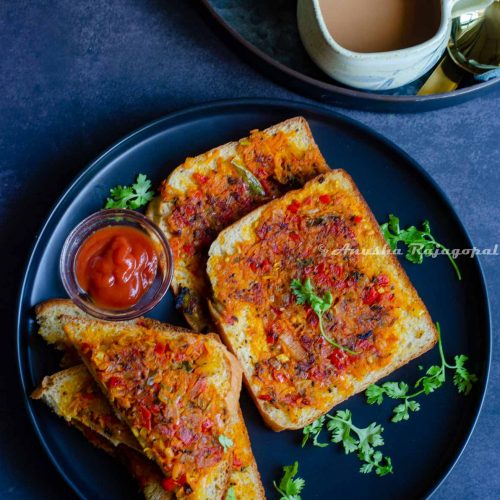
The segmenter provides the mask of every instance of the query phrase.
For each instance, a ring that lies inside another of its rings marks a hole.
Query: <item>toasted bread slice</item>
[[[86,313],[77,306],[69,299],[61,299],[55,298],[39,303],[35,308],[36,319],[38,324],[38,333],[49,345],[53,345],[56,349],[66,351],[71,350],[72,346],[63,330],[63,324],[61,321],[62,316],[80,318],[90,318]]]
[[[161,483],[164,477],[156,463],[150,460],[143,454],[142,449],[129,428],[116,418],[108,401],[84,365],[79,365],[44,378],[43,382],[31,396],[35,399],[41,399],[58,415],[62,417],[73,426],[79,429],[92,444],[112,455],[124,464],[141,486],[146,499],[154,500],[175,498],[174,492],[166,492]],[[265,498],[263,489],[242,415],[240,411],[236,414],[228,436],[234,443],[233,469],[229,484],[238,500],[260,500]]]
[[[67,316],[86,318],[90,318],[86,313],[77,306],[69,299],[59,299],[55,298],[39,303],[35,308],[36,319],[38,324],[38,333],[49,345],[53,345],[56,349],[64,352],[60,365],[64,368],[73,366],[81,363],[79,356],[69,341],[63,329],[63,324],[60,317]]]
[[[110,405],[85,366],[81,364],[44,378],[41,385],[32,393],[32,399],[41,399],[59,416],[63,418],[74,427],[80,430],[93,445],[112,455],[125,465],[143,489],[146,499],[158,499],[169,500],[175,497],[173,493],[165,491],[161,486],[163,475],[157,465],[142,454],[142,449],[127,425],[120,421],[115,415]]]
[[[44,378],[41,384],[32,394],[32,399],[41,399],[59,416],[70,422],[78,422],[100,435],[115,446],[123,444],[141,451],[140,446],[127,425],[116,417],[111,407],[99,389],[85,366],[81,364]]]
[[[426,308],[394,255],[390,253],[375,218],[349,175],[341,169],[319,176],[298,190],[257,209],[221,233],[210,248],[207,271],[213,288],[212,315],[226,344],[242,363],[245,381],[266,423],[274,430],[303,428],[342,401],[365,388],[431,348],[437,342],[437,332]],[[326,306],[320,322],[306,297],[312,291]],[[297,280],[295,288],[299,292],[308,278],[313,288],[296,297],[291,282]]]
[[[192,333],[170,332],[138,326],[79,319],[64,325],[65,332],[100,385],[118,415],[127,422],[148,457],[155,460],[171,484],[178,498],[200,499],[205,498],[221,498],[227,486],[232,465],[232,452],[220,442],[238,408],[238,400],[241,381],[241,367],[214,334],[202,335]]]
[[[162,185],[160,196],[149,205],[147,215],[159,225],[168,238],[174,254],[175,266],[172,286],[177,298],[176,304],[181,310],[192,328],[197,331],[212,331],[210,319],[207,308],[208,281],[205,273],[208,248],[219,232],[255,208],[291,189],[301,186],[310,179],[323,172],[327,172],[328,168],[314,140],[306,120],[300,116],[285,121],[262,131],[253,130],[248,137],[213,149],[194,158],[189,158],[172,172]]]
[[[34,398],[43,400],[58,414],[89,436],[92,430],[104,439],[108,438],[109,429],[95,425],[108,422],[108,418],[102,418],[113,413],[111,406],[91,376],[86,367],[80,365],[45,378],[41,385],[33,394]],[[262,500],[265,495],[241,411],[239,410],[229,437],[233,440],[235,457],[229,483],[238,499]],[[36,306],[37,319],[42,337],[66,351],[76,353],[64,331],[64,322],[76,317],[91,319],[68,299],[51,299]],[[163,498],[161,494],[171,496],[161,486],[161,481],[155,480],[155,469],[159,470],[154,463],[146,459],[147,466],[143,460],[134,459],[136,454],[127,452],[129,448],[142,449],[128,427],[115,418],[119,424],[118,429],[126,437],[121,441],[114,425],[110,435],[117,437],[112,442],[113,447],[118,444],[120,451],[118,457],[123,461],[124,455],[130,458],[125,461],[129,470],[136,471],[134,475],[143,486],[146,498]],[[134,323],[150,328],[162,329],[167,332],[193,333],[187,329],[166,324],[147,318],[138,318]],[[80,410],[78,401],[84,401],[86,408],[88,396],[81,396],[90,392],[101,401],[89,407],[100,410],[95,414]],[[109,447],[102,446],[93,439],[95,445],[109,452]],[[70,412],[64,401],[73,401]],[[81,364],[80,358],[77,354],[74,358]],[[126,449],[119,444],[129,444]],[[76,315],[71,314],[76,311]]]
[[[81,364],[81,359],[65,333],[62,318],[79,318],[91,320],[95,319],[81,309],[69,299],[54,298],[39,303],[35,308],[36,319],[38,326],[38,333],[49,345],[53,345],[56,349],[64,353],[60,364],[62,368],[67,368]],[[152,319],[140,317],[134,320],[123,322],[123,324],[154,325],[162,325],[162,323]],[[170,325],[166,325],[169,331],[174,331],[191,333],[192,331],[181,327]]]
[[[68,299],[55,298],[44,301],[37,305],[35,309],[36,319],[39,327],[38,333],[49,345],[53,345],[57,349],[65,353],[61,361],[61,367],[65,368],[76,365],[81,364],[81,360],[64,331],[64,323],[61,318],[80,318],[90,320],[94,319]],[[163,324],[156,320],[141,317],[121,324],[131,324],[142,325],[152,327],[165,328],[169,331],[192,333],[192,330],[176,326]]]

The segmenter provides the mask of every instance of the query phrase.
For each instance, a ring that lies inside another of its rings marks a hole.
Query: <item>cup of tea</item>
[[[417,79],[433,67],[444,52],[450,36],[452,19],[463,14],[488,7],[494,0],[298,0],[297,9],[298,28],[303,43],[310,56],[322,70],[337,81],[355,88],[370,90],[388,90],[405,85]]]

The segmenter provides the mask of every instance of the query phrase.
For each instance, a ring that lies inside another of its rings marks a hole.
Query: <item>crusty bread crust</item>
[[[302,428],[315,420],[335,406],[351,396],[364,390],[371,384],[391,373],[433,347],[437,341],[437,331],[426,308],[397,259],[390,251],[381,232],[378,224],[361,194],[349,175],[344,170],[335,170],[330,173],[321,175],[306,184],[302,190],[290,192],[283,197],[257,209],[220,233],[210,249],[207,271],[212,284],[213,294],[209,306],[212,317],[224,342],[243,364],[244,381],[266,424],[273,430],[296,429]],[[263,213],[287,205],[297,198],[324,193],[334,193],[340,189],[350,194],[362,206],[363,225],[369,233],[373,246],[385,251],[384,269],[389,269],[398,287],[399,292],[407,297],[408,310],[401,311],[402,316],[392,328],[398,333],[400,341],[397,352],[387,366],[372,372],[361,380],[352,379],[352,390],[344,395],[336,390],[332,390],[328,405],[322,411],[307,409],[297,421],[291,421],[284,412],[278,410],[267,402],[258,399],[252,380],[254,365],[246,361],[244,347],[235,340],[253,330],[251,325],[247,324],[240,318],[237,323],[225,321],[227,306],[217,300],[219,287],[223,287],[225,283],[218,283],[216,259],[226,257],[237,251],[238,244],[248,240],[253,241],[253,229]]]
[[[190,270],[186,260],[181,257],[176,259],[173,279],[171,285],[175,295],[178,296],[182,288],[186,288],[196,295],[196,300],[202,303],[192,314],[184,313],[187,323],[196,331],[210,331],[214,329],[207,311],[203,310],[206,303],[209,286],[208,279],[205,275],[195,274]],[[217,163],[218,159],[237,157],[237,147],[240,141],[232,141],[195,157],[182,164],[172,171],[166,180],[165,183],[181,193],[186,190],[186,186],[190,186],[192,182],[190,178],[194,171],[208,175],[217,169]],[[306,120],[301,116],[288,119],[264,130],[261,133],[270,136],[281,131],[286,132],[296,131],[293,141],[299,150],[314,149],[324,162],[323,170],[319,169],[318,173],[322,171],[327,171],[327,167],[314,140],[311,130]],[[147,207],[146,215],[156,223],[170,240],[173,236],[170,232],[166,221],[173,209],[173,205],[164,201],[160,197],[156,197]],[[206,258],[205,254],[200,258]]]
[[[239,434],[235,440],[241,447],[245,447],[247,451],[251,454],[251,460],[249,464],[241,470],[234,470],[231,475],[228,488],[232,488],[237,500],[265,500],[265,491],[263,487],[259,471],[251,449],[250,439],[248,433],[241,410],[238,407],[238,413],[235,419],[235,425],[233,426]],[[224,496],[226,499],[227,490]]]
[[[96,417],[100,415],[107,417],[114,417],[113,411],[100,391],[96,391],[96,398],[92,398],[93,405],[86,405],[82,408],[74,406],[74,400],[89,391],[96,389],[95,382],[84,365],[80,364],[45,377],[40,385],[30,396],[34,399],[41,399],[59,416],[71,423],[78,422],[108,441],[114,446],[123,444],[140,451],[141,447],[128,428],[124,423],[113,418],[114,422],[110,421],[105,429]]]

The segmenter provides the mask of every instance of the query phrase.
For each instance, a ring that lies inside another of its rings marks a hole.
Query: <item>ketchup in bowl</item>
[[[96,305],[110,309],[124,309],[136,304],[151,286],[156,276],[158,264],[158,257],[152,242],[148,236],[134,227],[116,225],[105,227],[96,231],[84,240],[76,257],[76,277],[80,286],[92,299]]]
[[[85,312],[97,318],[107,320],[129,320],[143,315],[157,305],[169,288],[173,274],[173,255],[165,235],[155,223],[140,213],[125,209],[110,209],[97,212],[92,214],[78,224],[67,237],[62,249],[60,261],[60,274],[63,285],[71,300]]]

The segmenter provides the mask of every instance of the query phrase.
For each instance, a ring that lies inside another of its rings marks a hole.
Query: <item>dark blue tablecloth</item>
[[[260,96],[305,100],[267,80],[231,52],[214,34],[187,0],[3,0],[0,4],[0,236],[2,275],[0,310],[3,325],[0,357],[0,498],[46,498],[73,496],[45,455],[32,430],[20,400],[14,352],[13,318],[21,273],[38,228],[59,194],[79,171],[110,144],[137,127],[174,110],[213,99]],[[415,115],[375,114],[356,111],[342,111],[389,137],[422,164],[448,194],[477,247],[488,247],[500,242],[500,151],[500,97],[498,92],[457,107]],[[435,498],[500,498],[500,429],[499,376],[500,342],[497,335],[494,344],[494,365],[486,401],[476,429],[463,455]],[[500,318],[500,257],[483,258],[495,325]]]

